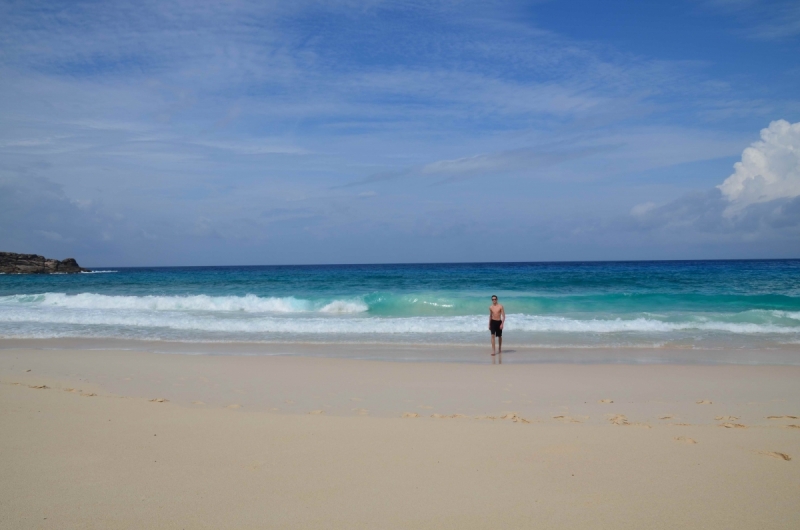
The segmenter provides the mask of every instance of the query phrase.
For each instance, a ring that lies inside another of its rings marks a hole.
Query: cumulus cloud
[[[800,122],[792,124],[784,120],[777,120],[761,131],[761,140],[754,143],[743,151],[741,161],[734,165],[734,172],[718,187],[730,204],[725,211],[726,216],[736,215],[749,205],[785,198],[793,198],[800,195]]]
[[[650,201],[633,207],[625,222],[631,230],[658,235],[661,241],[669,240],[700,243],[735,243],[772,242],[786,246],[786,242],[797,242],[800,237],[800,123],[791,124],[784,120],[777,120],[761,131],[761,139],[743,151],[741,161],[734,164],[734,173],[714,189],[687,194],[660,206]]]
[[[727,240],[751,240],[789,236],[796,238],[800,233],[800,198],[782,198],[767,202],[755,203],[742,210],[739,215],[731,217],[724,215],[729,202],[718,191],[713,189],[705,192],[691,193],[660,206],[649,203],[638,205],[631,212],[636,228],[660,231],[666,233],[700,236],[702,234],[718,238],[723,237]]]

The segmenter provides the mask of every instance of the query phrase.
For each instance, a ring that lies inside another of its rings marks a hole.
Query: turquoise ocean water
[[[50,338],[67,337],[129,339],[188,342],[301,343],[359,343],[485,345],[488,339],[487,322],[490,296],[497,293],[508,314],[505,335],[506,345],[555,349],[652,348],[711,350],[728,348],[800,350],[800,260],[711,261],[313,266],[112,268],[88,274],[35,276],[0,275],[0,338]]]

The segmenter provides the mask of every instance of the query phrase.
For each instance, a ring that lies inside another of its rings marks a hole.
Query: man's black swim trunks
[[[502,331],[501,327],[502,321],[500,320],[492,320],[494,319],[490,320],[490,331],[492,335],[496,335],[498,337],[502,337]]]

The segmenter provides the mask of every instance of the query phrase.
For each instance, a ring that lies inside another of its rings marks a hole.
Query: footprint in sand
[[[497,420],[497,417],[491,416],[476,416],[475,419],[482,420]]]
[[[505,420],[511,420],[512,422],[519,423],[531,423],[530,421],[517,415],[516,413],[508,413],[500,417],[500,419]]]
[[[697,444],[696,440],[693,439],[688,437],[682,436],[678,436],[680,437],[675,437],[674,440],[680,442],[688,444]]]
[[[728,422],[718,425],[721,427],[732,429],[731,428],[739,429],[743,429],[747,428],[745,425],[737,423],[726,423]]]
[[[358,409],[351,409],[355,412],[360,416],[364,416],[368,415],[368,409],[360,408],[356,408]]]
[[[431,418],[440,419],[448,418],[449,416],[442,415],[442,414],[435,413],[430,415]]]
[[[30,369],[28,369],[24,371],[27,372],[25,373],[33,371]]]
[[[789,455],[785,453],[780,452],[776,452],[760,451],[759,454],[787,461],[791,461],[792,457]]]
[[[798,417],[797,416],[787,415],[783,415],[781,416],[768,416],[767,419],[798,419]]]
[[[225,408],[232,409],[237,409],[241,408],[241,405],[239,404],[233,404],[229,405]]]
[[[320,415],[324,414],[324,410],[314,410],[312,411],[311,411],[307,414],[314,415]]]
[[[197,405],[205,405],[205,403],[201,401],[193,401],[192,404]]]
[[[610,399],[601,399],[603,400],[599,400],[598,403],[605,404],[609,404],[614,403],[614,401]]]
[[[65,388],[64,391],[68,392],[72,392],[72,393],[76,392],[76,390],[72,388]]]
[[[419,417],[419,414],[412,412],[406,412],[402,414],[402,418],[415,418]]]
[[[673,419],[674,417],[674,415],[668,415],[658,418],[661,420],[666,420]]]
[[[618,425],[629,425],[629,422],[625,415],[617,414],[610,414],[606,416],[611,424]]]
[[[739,419],[739,417],[733,416],[717,416],[716,415],[715,420],[720,421],[735,421]]]
[[[579,420],[570,416],[560,415],[558,416],[554,416],[553,419],[554,419],[565,422],[576,423],[581,423],[583,422]]]
[[[48,389],[51,388],[45,385],[29,385],[29,388],[36,389]]]
[[[785,426],[787,427],[786,428],[800,429],[800,425],[790,424]]]
[[[695,402],[697,403],[695,404],[702,405],[708,405],[713,404],[713,402],[709,400],[700,400]]]
[[[98,395],[95,393],[81,393],[80,395],[83,397],[94,397]]]
[[[148,401],[152,402],[156,402],[161,403],[170,401],[164,398],[155,398]]]

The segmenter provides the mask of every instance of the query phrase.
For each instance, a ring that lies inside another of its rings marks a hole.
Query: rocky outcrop
[[[37,274],[90,272],[89,269],[81,268],[74,258],[68,258],[62,261],[46,258],[40,255],[0,252],[0,273],[13,274]]]

